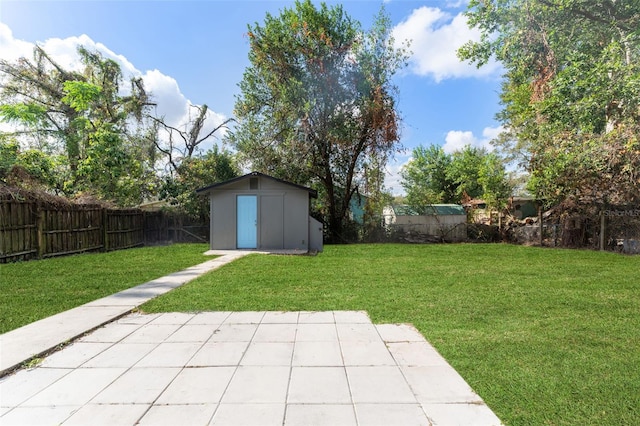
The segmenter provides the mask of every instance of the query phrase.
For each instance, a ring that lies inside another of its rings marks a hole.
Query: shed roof
[[[431,215],[467,215],[464,209],[461,205],[455,204],[431,204],[426,206],[420,211],[407,205],[396,205],[392,206],[397,217],[398,216],[408,216]]]
[[[277,178],[255,171],[226,181],[216,183],[202,188],[196,189],[196,193],[202,194],[207,192],[213,189],[219,189],[230,184],[253,177],[260,177],[268,179],[303,190],[308,191],[313,198],[317,198],[317,191],[313,189]]]

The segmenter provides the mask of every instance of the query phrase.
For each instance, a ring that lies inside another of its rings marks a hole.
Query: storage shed
[[[246,175],[198,189],[199,194],[208,194],[210,202],[210,247],[215,250],[244,249],[272,250],[323,251],[322,223],[309,216],[310,197],[318,197],[315,190],[257,172],[253,172]]]

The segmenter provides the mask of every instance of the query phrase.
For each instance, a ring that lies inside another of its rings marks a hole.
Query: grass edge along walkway
[[[640,346],[636,344],[640,323],[640,281],[638,277],[640,258],[588,251],[549,249],[493,244],[425,245],[330,245],[318,256],[272,256],[250,255],[143,305],[140,309],[149,312],[228,310],[366,310],[375,323],[413,323],[464,378],[505,423],[511,425],[605,425],[640,424]]]
[[[209,247],[205,244],[176,244],[168,246],[153,246],[102,253],[91,253],[41,260],[4,264],[0,264],[0,333],[4,333],[30,323],[163,276],[215,258],[202,255]]]

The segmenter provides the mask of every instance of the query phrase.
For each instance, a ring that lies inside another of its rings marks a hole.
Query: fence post
[[[539,232],[539,242],[541,248],[543,245],[543,219],[542,204],[539,204],[538,209]]]
[[[606,221],[605,212],[603,208],[600,213],[601,218],[600,229],[600,251],[605,251],[605,249]]]
[[[44,254],[45,244],[44,231],[45,213],[40,202],[36,202],[36,216],[37,238],[37,258],[42,259]]]
[[[103,251],[108,251],[108,227],[107,229],[108,220],[107,209],[103,207],[102,210],[102,228],[103,247]]]

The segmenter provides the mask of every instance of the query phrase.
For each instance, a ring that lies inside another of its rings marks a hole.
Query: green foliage
[[[54,159],[49,155],[39,150],[31,149],[20,153],[17,158],[15,164],[23,167],[30,177],[47,187],[55,187],[57,179],[55,171],[56,164]]]
[[[450,155],[446,154],[442,148],[432,145],[428,147],[418,146],[412,152],[411,162],[402,169],[402,185],[407,195],[407,203],[416,208],[431,204],[456,202],[456,187],[449,173],[451,167],[452,159]]]
[[[219,152],[216,146],[201,157],[195,157],[186,159],[179,165],[175,176],[166,176],[160,189],[160,197],[177,206],[190,216],[201,220],[209,217],[209,203],[207,198],[196,194],[195,190],[199,188],[239,176],[239,172],[231,154],[225,151]]]
[[[407,203],[415,209],[421,212],[427,204],[450,203],[460,203],[469,198],[483,198],[489,206],[499,208],[503,206],[510,195],[512,189],[505,170],[503,160],[493,153],[488,153],[483,149],[467,146],[450,154],[445,153],[442,148],[432,145],[427,148],[420,146],[414,149],[410,163],[406,165],[402,171],[402,184],[407,194]]]
[[[18,157],[19,149],[19,144],[14,140],[8,140],[0,139],[0,180],[4,180],[12,167],[16,162]]]
[[[240,84],[241,93],[235,107],[238,124],[228,139],[239,152],[241,161],[251,164],[252,169],[301,184],[315,186],[323,196],[322,200],[331,239],[342,240],[342,226],[348,212],[349,202],[354,193],[365,186],[365,163],[383,166],[396,147],[399,137],[392,76],[404,63],[405,53],[394,48],[388,19],[382,12],[371,31],[363,33],[359,23],[351,19],[339,5],[330,7],[323,3],[318,8],[309,0],[295,2],[295,7],[283,9],[278,17],[267,14],[264,24],[249,26],[248,33],[250,44],[249,58],[251,65],[246,69]]]
[[[508,179],[505,169],[503,160],[493,153],[489,153],[484,157],[484,161],[480,165],[478,172],[478,182],[482,188],[482,198],[486,203],[489,206],[501,209],[505,207],[509,198],[512,194],[513,188]]]
[[[145,172],[143,163],[136,158],[133,153],[126,149],[122,140],[122,136],[119,132],[110,130],[110,126],[105,126],[89,135],[83,156],[78,163],[75,175],[74,186],[75,191],[89,193],[101,199],[115,200],[119,205],[129,206],[138,205],[150,189],[145,184],[144,174]]]
[[[45,185],[45,189],[64,192],[67,196],[87,191],[100,198],[112,201],[124,207],[140,203],[154,183],[155,177],[153,171],[155,156],[148,153],[154,142],[140,135],[148,134],[145,124],[140,121],[149,104],[141,79],[131,79],[131,94],[124,97],[119,89],[123,79],[119,66],[115,61],[103,58],[101,54],[79,47],[78,52],[83,68],[82,72],[69,71],[60,66],[40,47],[36,45],[32,59],[22,58],[14,62],[0,60],[0,71],[4,82],[0,90],[0,118],[19,126],[14,136],[21,147],[37,149],[45,153],[39,157],[33,153],[23,159],[23,166],[31,176]],[[55,176],[51,176],[55,168]]]
[[[28,125],[37,125],[44,117],[46,110],[43,106],[31,103],[17,103],[12,105],[8,104],[0,105],[0,120],[11,123],[24,123]]]
[[[458,52],[461,58],[483,65],[493,54],[506,68],[501,97],[504,108],[498,116],[509,133],[499,142],[502,149],[523,164],[531,174],[530,188],[538,198],[544,198],[549,205],[575,195],[587,203],[630,202],[624,198],[638,193],[640,183],[633,179],[615,179],[615,185],[608,188],[593,183],[605,180],[613,171],[609,165],[616,164],[625,169],[635,168],[634,158],[624,149],[611,150],[611,144],[620,147],[630,144],[640,123],[640,3],[627,1],[545,0],[488,1],[472,0],[467,11],[470,26],[478,28],[481,33],[481,41],[468,43]]]
[[[39,189],[44,188],[55,188],[60,181],[56,171],[56,161],[54,157],[40,150],[33,149],[21,150],[18,142],[12,138],[0,139],[0,181],[13,185],[21,185],[28,188],[35,186]]]
[[[66,95],[61,100],[73,108],[78,112],[82,112],[88,110],[91,104],[97,101],[102,91],[100,87],[93,84],[82,81],[65,81],[63,84],[63,90]]]
[[[527,188],[532,192],[538,194],[549,204],[554,200],[563,200],[569,198],[580,199],[587,202],[607,200],[613,203],[626,204],[640,201],[640,183],[636,172],[640,169],[640,142],[638,137],[640,126],[620,126],[614,130],[599,136],[561,133],[549,138],[545,145],[535,152],[532,161],[532,174]]]
[[[450,166],[447,172],[448,177],[453,181],[455,188],[455,194],[458,201],[468,197],[473,198],[480,198],[484,192],[480,180],[480,171],[485,161],[487,154],[486,150],[469,146],[466,146],[461,150],[454,151],[451,155],[452,158]]]

